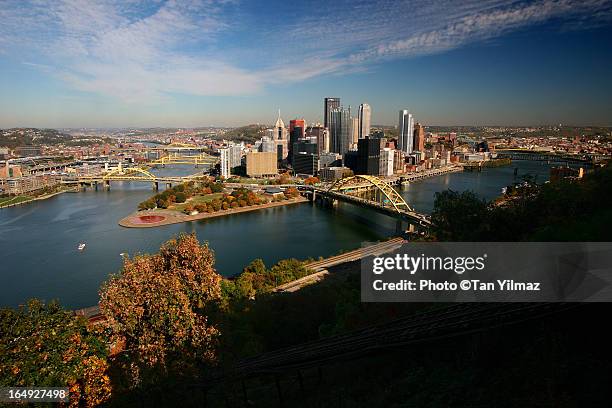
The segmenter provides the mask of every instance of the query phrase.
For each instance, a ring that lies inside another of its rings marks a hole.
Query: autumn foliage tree
[[[107,342],[102,332],[88,326],[85,318],[77,316],[53,302],[46,304],[38,300],[30,300],[27,306],[16,309],[0,309],[0,386],[68,387],[70,391],[70,406],[83,406],[92,407],[103,403],[111,397],[111,383],[108,373],[107,352]]]
[[[160,249],[159,253],[152,255],[139,255],[131,259],[126,258],[121,271],[102,286],[100,307],[115,344],[120,345],[122,350],[115,359],[128,371],[133,386],[152,381],[158,376],[169,372],[186,374],[203,364],[215,362],[215,346],[219,331],[210,324],[204,312],[207,305],[220,298],[220,277],[214,269],[214,255],[207,245],[201,245],[194,234],[182,234],[178,238],[169,240]]]
[[[312,176],[310,177],[309,177],[304,180],[304,184],[307,185],[314,185],[319,183],[320,181],[321,180],[317,177]]]
[[[299,196],[299,192],[297,189],[293,187],[288,187],[284,192],[284,196],[289,199],[298,197]]]

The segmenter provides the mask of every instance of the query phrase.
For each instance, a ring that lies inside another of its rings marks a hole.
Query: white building
[[[229,150],[229,163],[230,169],[241,165],[242,152],[245,145],[241,142],[240,144],[230,144],[228,148]]]
[[[288,144],[287,129],[280,115],[280,109],[278,112],[278,117],[274,126],[272,130],[272,136],[271,140],[275,141],[275,148],[278,155],[279,160],[286,160],[288,156]]]
[[[399,111],[398,136],[398,146],[400,150],[408,154],[412,153],[414,149],[414,139],[413,135],[414,131],[414,120],[412,114],[410,114],[408,110],[404,109]]]
[[[259,146],[259,150],[260,152],[271,153],[276,153],[277,151],[277,146],[275,141],[266,136],[262,136],[261,142]]]
[[[392,176],[394,173],[394,149],[385,148],[380,151],[379,168],[379,176]]]
[[[369,136],[370,132],[371,122],[371,107],[367,103],[363,103],[359,106],[358,117],[359,122],[358,127],[359,127],[358,134],[358,138],[362,139]]]
[[[230,148],[224,148],[220,149],[220,151],[221,155],[220,156],[220,175],[226,179],[230,177],[230,167],[231,169],[230,160]]]

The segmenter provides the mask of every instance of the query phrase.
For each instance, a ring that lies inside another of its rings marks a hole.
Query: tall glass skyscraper
[[[352,140],[352,126],[353,122],[351,117],[350,108],[346,109],[339,107],[331,110],[330,115],[329,129],[330,131],[330,150],[333,152],[338,153],[343,155],[349,151]]]
[[[364,103],[359,106],[358,116],[359,122],[358,139],[362,139],[370,135],[371,119],[371,107],[366,103]]]
[[[330,129],[330,118],[331,112],[332,110],[340,107],[340,98],[332,97],[326,97],[324,100],[324,127]]]
[[[414,149],[414,138],[413,134],[414,130],[414,120],[412,114],[410,114],[408,110],[404,109],[399,111],[398,138],[398,149],[408,154],[412,153]]]

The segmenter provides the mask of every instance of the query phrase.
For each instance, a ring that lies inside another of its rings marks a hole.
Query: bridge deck
[[[414,211],[410,211],[402,208],[397,209],[391,205],[386,205],[370,200],[344,193],[320,189],[315,188],[314,191],[319,195],[336,199],[348,202],[370,208],[389,216],[396,217],[400,217],[408,221],[416,221],[420,226],[427,227],[431,226],[431,222],[427,216]]]

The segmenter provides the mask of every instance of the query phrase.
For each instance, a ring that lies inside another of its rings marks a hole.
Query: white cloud
[[[219,0],[169,0],[164,2],[112,0],[99,1],[77,0],[14,0],[0,8],[0,53],[19,55],[20,60],[43,62],[45,72],[51,72],[77,90],[105,95],[131,103],[159,102],[176,93],[204,96],[254,94],[269,84],[303,81],[316,76],[341,73],[362,69],[372,63],[394,58],[404,58],[446,51],[472,42],[486,40],[523,27],[554,19],[590,24],[610,17],[610,2],[605,0],[542,0],[530,3],[496,0],[435,1],[425,0],[382,0],[375,2],[363,0],[324,2],[297,16],[283,14],[269,19],[247,18],[236,22],[234,2]],[[231,38],[238,33],[248,34],[248,38],[234,44]],[[291,12],[291,4],[283,12]]]

